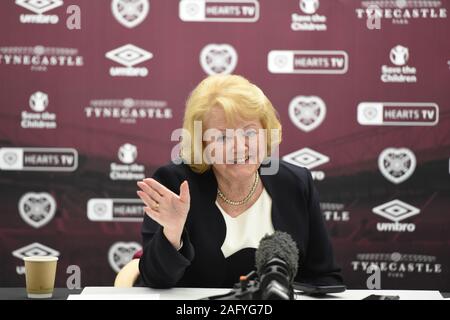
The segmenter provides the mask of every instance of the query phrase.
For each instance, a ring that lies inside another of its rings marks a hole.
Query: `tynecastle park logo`
[[[437,0],[421,1],[399,0],[361,0],[361,6],[355,9],[356,15],[358,19],[365,21],[369,19],[381,19],[381,21],[391,21],[392,24],[401,25],[409,25],[411,21],[422,20],[429,20],[433,21],[445,19],[447,18],[447,9],[444,4],[445,1]]]
[[[161,120],[173,119],[173,110],[168,105],[167,101],[158,100],[126,98],[124,99],[94,99],[89,102],[89,106],[84,108],[86,118],[98,120],[103,119],[109,119],[118,120],[119,123],[126,124],[136,124],[140,120],[152,119]]]
[[[66,68],[84,67],[84,57],[79,52],[78,48],[49,47],[38,45],[33,47],[0,47],[0,67],[5,66],[17,67],[24,66],[30,67],[31,71],[44,72],[48,71],[49,69],[65,67]]]

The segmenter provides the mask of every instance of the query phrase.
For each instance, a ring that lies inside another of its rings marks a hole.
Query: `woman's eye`
[[[252,129],[254,130],[247,130],[245,134],[247,137],[251,137],[255,136],[257,132],[255,131],[257,130]]]
[[[226,141],[227,139],[232,138],[225,135],[223,135],[218,137],[217,136],[217,141],[222,142]]]

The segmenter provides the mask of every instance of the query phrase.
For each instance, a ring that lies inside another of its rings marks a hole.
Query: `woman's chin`
[[[253,175],[256,170],[258,169],[258,165],[254,164],[243,163],[241,164],[237,163],[239,164],[227,164],[226,167],[227,172],[238,179],[241,179],[245,177],[249,177]]]

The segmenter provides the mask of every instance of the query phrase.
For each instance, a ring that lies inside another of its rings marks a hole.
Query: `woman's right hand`
[[[136,183],[141,189],[137,193],[146,206],[144,210],[148,216],[162,226],[164,234],[166,237],[177,250],[180,246],[180,243],[182,234],[190,207],[190,196],[188,182],[184,181],[180,187],[180,195],[176,194],[154,179],[150,178]]]

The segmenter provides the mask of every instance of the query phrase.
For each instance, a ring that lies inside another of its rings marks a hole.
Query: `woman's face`
[[[259,119],[253,120],[247,120],[237,116],[233,125],[227,123],[225,113],[222,108],[216,106],[211,109],[206,116],[203,123],[204,139],[209,141],[204,141],[205,153],[209,161],[211,161],[214,169],[222,176],[232,179],[244,179],[252,177],[258,169],[266,154],[266,150],[265,133]]]

